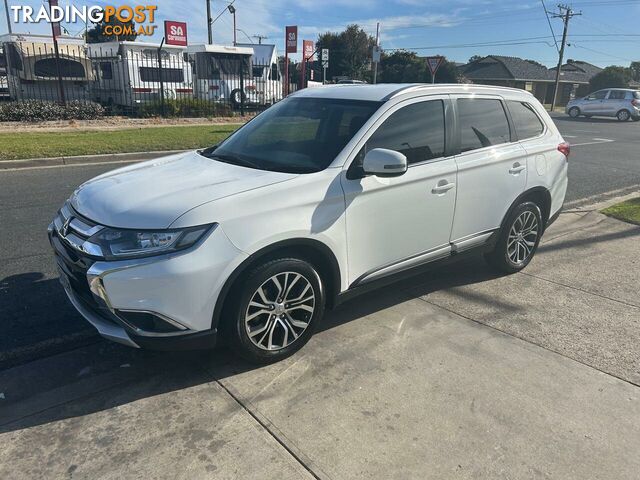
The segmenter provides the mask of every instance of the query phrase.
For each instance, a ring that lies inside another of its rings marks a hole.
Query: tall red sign
[[[306,89],[307,83],[307,77],[306,73],[307,69],[307,63],[314,60],[315,52],[314,42],[310,40],[303,40],[303,47],[302,51],[303,53],[301,75],[302,79],[302,83],[301,87]],[[310,72],[313,74],[313,71]]]
[[[297,53],[298,33],[298,26],[286,26],[286,34],[285,38],[286,52],[284,53]]]
[[[164,22],[165,34],[165,42],[167,45],[186,46],[188,45],[187,36],[187,23],[183,22],[171,21],[167,20]]]
[[[303,40],[303,50],[304,60],[309,61],[313,61],[314,59],[315,53],[314,42],[310,40]]]

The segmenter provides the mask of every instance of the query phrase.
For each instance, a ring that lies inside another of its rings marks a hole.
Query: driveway
[[[638,349],[640,333],[640,301],[637,289],[640,228],[590,213],[568,213],[548,231],[538,256],[525,272],[510,276],[495,276],[481,263],[473,261],[425,274],[355,300],[332,312],[320,331],[301,352],[283,362],[259,369],[240,362],[227,352],[171,354],[133,350],[102,342],[0,372],[0,476],[7,478],[332,478],[482,478],[635,479],[640,468],[640,369]]]

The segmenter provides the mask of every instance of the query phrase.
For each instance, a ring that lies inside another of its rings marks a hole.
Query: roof
[[[520,89],[492,86],[464,84],[377,84],[373,85],[365,84],[336,84],[320,86],[316,88],[308,88],[295,92],[290,96],[317,98],[329,98],[351,100],[378,101],[385,101],[399,95],[420,92],[435,94],[464,93],[475,93],[480,92],[494,94],[526,95],[530,97],[530,93]]]
[[[587,83],[594,76],[603,69],[587,62],[572,60],[568,60],[561,68],[561,79],[567,81],[573,81],[578,83],[582,82]],[[549,69],[555,76],[556,67]]]
[[[193,45],[188,47],[187,51],[190,53],[223,53],[232,54],[249,55],[253,55],[253,50],[250,48],[234,46],[217,45],[205,44],[201,44],[197,45]]]
[[[534,62],[515,57],[491,55],[467,64],[459,68],[463,75],[472,80],[505,80],[528,81],[552,81],[553,77],[547,68]]]
[[[276,46],[272,44],[246,44],[238,43],[235,45],[242,47],[247,47],[253,49],[253,63],[260,65],[269,65],[277,61],[277,55]]]

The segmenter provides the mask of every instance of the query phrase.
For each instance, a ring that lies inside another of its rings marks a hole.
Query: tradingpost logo
[[[14,23],[26,23],[30,24],[44,22],[55,24],[80,22],[87,23],[102,24],[102,35],[109,36],[143,35],[152,36],[155,32],[155,14],[157,10],[157,5],[130,5],[116,6],[111,5],[103,6],[96,5],[88,6],[76,6],[72,5],[62,6],[57,5],[57,0],[50,0],[50,6],[41,5],[38,9],[27,5],[14,5],[10,7]]]

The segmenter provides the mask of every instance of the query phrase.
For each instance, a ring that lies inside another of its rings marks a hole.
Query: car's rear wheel
[[[251,362],[264,364],[280,360],[299,350],[311,337],[315,327],[324,314],[325,298],[322,279],[314,267],[304,260],[293,258],[280,258],[263,263],[255,268],[236,286],[230,311],[231,335],[240,355]]]
[[[622,122],[624,122],[628,121],[631,117],[631,115],[629,111],[624,109],[622,110],[620,110],[616,115],[617,119]]]
[[[571,107],[568,112],[569,116],[572,118],[576,118],[580,116],[580,109],[577,107]]]
[[[527,201],[517,206],[510,214],[500,234],[494,250],[485,256],[489,264],[501,272],[514,273],[524,269],[532,259],[538,247],[543,230],[542,217],[539,207],[533,202]]]

